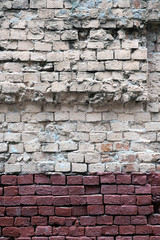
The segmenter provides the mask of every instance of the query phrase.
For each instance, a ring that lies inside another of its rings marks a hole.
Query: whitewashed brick
[[[84,164],[78,163],[72,163],[72,172],[79,172],[77,173],[87,172],[87,164],[82,163]]]

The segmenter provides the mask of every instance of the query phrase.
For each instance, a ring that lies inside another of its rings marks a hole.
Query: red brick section
[[[0,239],[5,240],[99,240],[160,240],[160,174],[156,173],[145,174],[137,173],[133,173],[129,174],[125,173],[99,173],[87,176],[77,175],[73,176],[36,174],[19,176],[13,175],[1,175],[0,180]]]

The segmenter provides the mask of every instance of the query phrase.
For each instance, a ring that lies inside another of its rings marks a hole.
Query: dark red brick
[[[34,207],[22,207],[22,216],[32,216],[37,215],[38,211],[37,213],[37,207],[33,206]]]
[[[104,195],[104,204],[112,204],[110,205],[117,204],[115,205],[120,204],[121,204],[121,196],[119,195]]]
[[[70,198],[70,203],[73,205],[85,205],[87,201],[87,199],[86,195],[71,195]]]
[[[84,176],[83,179],[83,184],[86,185],[95,185],[93,186],[98,185],[99,185],[99,176]]]
[[[160,235],[160,226],[156,225],[158,226],[154,225],[156,226],[152,226],[153,234],[154,235]]]
[[[85,234],[87,236],[93,236],[93,237],[97,236],[101,236],[101,227],[100,226],[97,226],[93,227],[86,227]]]
[[[103,227],[102,225],[101,231],[102,235],[112,235],[110,236],[114,235],[118,235],[118,226],[113,225],[111,226],[105,226]]]
[[[83,177],[81,176],[67,176],[67,184],[70,185],[82,185],[83,181]]]
[[[37,226],[35,234],[41,236],[51,236],[52,234],[52,227],[50,226]]]
[[[87,207],[87,211],[89,215],[99,215],[104,214],[104,206],[102,205],[88,205]]]
[[[84,195],[84,186],[70,186],[68,187],[69,189],[69,195]]]
[[[151,191],[153,195],[160,195],[160,186],[152,186],[152,187]]]
[[[131,205],[125,205],[121,206],[121,215],[137,215],[137,206]]]
[[[87,204],[99,204],[97,205],[101,204],[99,205],[103,204],[102,199],[102,195],[88,195],[87,198]]]
[[[69,236],[76,236],[74,237],[79,236],[84,236],[84,227],[77,227],[73,226],[69,228]]]
[[[40,206],[38,207],[39,211],[39,214],[43,216],[53,216],[54,214],[54,207],[52,206]]]
[[[52,193],[52,187],[48,185],[43,185],[39,186],[36,186],[36,194],[39,195],[51,195]]]
[[[53,203],[53,197],[51,196],[38,196],[36,197],[37,201],[37,205],[52,205]]]
[[[152,196],[150,195],[145,195],[143,196],[137,196],[137,205],[150,205],[152,200]]]
[[[4,206],[19,206],[21,204],[21,200],[20,196],[16,196],[10,197],[12,196],[8,197],[7,196],[5,197],[4,198]]]
[[[148,182],[147,181],[146,175],[137,173],[138,174],[133,174],[132,177],[132,184],[137,185],[144,185]]]
[[[43,174],[35,174],[35,177],[34,182],[37,184],[50,184],[51,183],[50,178],[50,176]]]
[[[49,218],[49,224],[55,226],[64,226],[66,221],[65,218],[66,217],[60,217],[52,216],[50,217]]]
[[[55,215],[60,216],[67,216],[65,217],[70,216],[71,216],[71,208],[67,207],[55,207]]]
[[[114,224],[117,225],[130,225],[130,216],[115,216],[114,220]]]
[[[18,237],[19,235],[19,228],[15,227],[5,227],[4,229],[3,227],[2,233],[3,231],[3,236],[12,237]]]
[[[34,217],[31,217],[31,225],[34,226],[46,226],[47,224],[47,217],[36,216],[32,216]]]
[[[79,222],[76,217],[66,217],[65,220],[66,224],[64,224],[68,227],[75,225],[75,226],[79,226]],[[78,224],[77,225],[77,223],[78,223]]]
[[[116,240],[132,240],[132,237],[123,236],[120,236],[116,237]]]
[[[21,216],[21,207],[7,207],[6,210],[6,215],[9,216]]]
[[[17,185],[17,176],[13,175],[2,175],[1,178],[1,184],[6,185]]]
[[[136,228],[136,234],[141,234],[139,235],[144,234],[142,235],[152,234],[152,226],[148,225],[137,225]]]
[[[101,192],[101,187],[99,186],[87,186],[85,187],[86,193],[87,194],[97,194]]]
[[[33,175],[31,174],[27,175],[24,175],[18,176],[18,184],[21,185],[29,184],[33,184]]]
[[[34,234],[35,236],[34,229],[31,225],[30,227],[21,227],[19,228],[19,232],[20,236],[24,237],[27,236],[34,236]]]
[[[19,186],[19,194],[22,195],[34,195],[35,193],[35,186],[33,185],[30,185],[26,186]]]
[[[159,173],[153,172],[155,173],[148,174],[147,179],[149,184],[157,186],[160,186],[160,173]]]
[[[121,204],[126,205],[136,205],[136,196],[134,195],[122,195],[121,198]]]
[[[151,194],[151,185],[148,185],[148,184],[144,186],[135,186],[135,193],[138,194]]]
[[[117,193],[117,185],[102,185],[101,188],[101,193],[104,194],[113,194]]]
[[[36,205],[36,196],[21,196],[21,204],[24,205]]]
[[[97,224],[100,225],[113,225],[113,216],[109,216],[103,215],[105,216],[97,216]]]
[[[65,185],[66,183],[66,176],[65,175],[55,174],[56,175],[52,175],[51,178],[51,183],[54,185]]]
[[[160,214],[154,214],[156,215],[152,215],[148,217],[148,223],[152,225],[160,225]]]
[[[141,215],[149,215],[153,213],[154,211],[153,206],[151,205],[147,205],[149,206],[142,206],[138,207],[138,214]]]
[[[18,188],[15,186],[7,186],[9,187],[4,187],[4,195],[7,196],[14,196],[18,195]]]
[[[132,185],[118,185],[118,189],[117,193],[120,194],[134,194],[134,186]]]
[[[131,235],[135,234],[135,226],[129,225],[125,226],[121,226],[119,227],[119,231],[120,235]]]
[[[96,224],[96,217],[90,216],[81,216],[79,219],[81,225],[84,226],[95,226]]]
[[[48,237],[32,237],[32,240],[48,240]]]
[[[146,236],[142,236],[138,235],[140,236],[135,236],[134,235],[133,240],[149,240],[150,239],[148,235]]]
[[[107,175],[100,176],[100,179],[101,183],[109,183],[107,184],[115,183],[115,175],[113,174],[105,174]]]
[[[131,175],[123,174],[117,174],[116,177],[116,183],[119,184],[131,184]]]
[[[0,217],[0,226],[3,227],[3,226],[6,227],[13,226],[13,217]]]
[[[52,194],[56,196],[57,194],[57,196],[61,196],[68,195],[68,186],[53,186],[52,189]]]
[[[66,206],[70,205],[70,197],[68,196],[57,196],[53,197],[53,205],[56,206]]]
[[[5,207],[0,207],[0,217],[5,215]]]
[[[160,236],[153,236],[149,238],[151,239],[149,240],[160,240]],[[138,239],[137,238],[137,240],[138,240]]]
[[[142,225],[147,224],[147,220],[146,216],[141,216],[137,215],[139,216],[131,216],[131,224],[136,225]]]
[[[53,235],[63,236],[67,236],[69,231],[69,228],[65,226],[61,226],[57,228],[53,227]]]
[[[105,214],[110,215],[121,215],[121,206],[115,205],[106,205],[105,208]]]
[[[75,206],[77,207],[72,207],[72,216],[82,216],[87,215],[87,206]]]
[[[16,216],[14,225],[19,227],[23,227],[31,225],[30,224],[30,218],[28,217],[17,217]]]
[[[63,236],[56,236],[52,237],[49,237],[49,240],[63,240],[67,239]],[[39,240],[38,238],[37,240]]]

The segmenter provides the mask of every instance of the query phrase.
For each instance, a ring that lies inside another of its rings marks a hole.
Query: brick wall
[[[0,145],[0,173],[36,173],[46,172],[79,173],[113,171],[122,171],[126,172],[137,171],[160,171],[159,161],[160,157],[160,132],[159,75],[160,71],[159,58],[160,34],[159,15],[160,1],[126,0],[102,0],[82,1],[64,0],[0,0],[0,7]]]
[[[22,175],[1,175],[0,202],[0,233],[1,239],[9,240],[13,239],[34,240],[77,240],[81,239],[86,240],[160,240],[160,175],[155,173],[151,174],[134,173],[130,174],[114,173],[103,173],[85,176],[79,175],[46,175],[42,174]]]

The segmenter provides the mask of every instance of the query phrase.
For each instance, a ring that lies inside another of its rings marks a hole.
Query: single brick
[[[140,216],[136,215],[138,216],[131,216],[131,224],[136,225],[143,225],[147,224],[147,220],[146,216]]]
[[[142,194],[141,196],[137,196],[137,205],[150,205],[152,200],[152,196],[150,195],[145,195],[143,196]]]
[[[111,183],[115,183],[115,175],[113,174],[109,174],[101,176],[100,175],[100,179],[101,183],[109,183],[107,184]]]
[[[148,182],[147,181],[146,175],[138,174],[133,174],[132,177],[132,184],[139,185],[144,185]]]
[[[131,175],[122,174],[118,174],[117,176],[116,174],[116,183],[119,184],[131,184]]]
[[[139,235],[144,234],[142,235],[152,234],[152,226],[148,225],[137,225],[136,228],[136,234],[141,234]]]
[[[114,224],[119,225],[130,225],[130,216],[115,216],[114,220]],[[122,235],[124,234],[123,232]]]
[[[118,235],[118,226],[113,225],[111,226],[105,226],[103,227],[102,225],[101,231],[102,235]]]
[[[2,230],[3,236],[12,237],[12,238],[15,237],[13,238],[19,237],[19,228],[15,227],[7,227],[3,228],[3,232]]]
[[[55,215],[60,216],[67,216],[65,217],[70,216],[71,216],[71,208],[67,207],[55,207]]]
[[[149,205],[147,206],[139,206],[138,209],[138,214],[141,215],[149,215],[153,213],[154,212],[153,205]]]
[[[35,186],[33,185],[30,185],[26,186],[19,186],[19,194],[22,195],[34,195],[35,193]]]
[[[89,226],[87,225],[93,226],[91,225],[95,226],[96,224],[96,217],[88,216],[81,216],[79,219],[81,225],[84,226]]]
[[[14,225],[20,227],[30,226],[30,218],[28,217],[16,217],[15,220]]]
[[[53,205],[56,206],[65,206],[70,205],[70,197],[68,196],[57,196],[53,197]]]
[[[101,188],[101,193],[104,194],[112,194],[117,193],[117,185],[102,185]]]
[[[54,196],[58,195],[56,196],[60,195],[58,196],[68,195],[68,186],[53,186],[52,189],[52,195],[56,195]]]
[[[36,196],[21,196],[21,204],[24,205],[36,205]]]
[[[9,226],[13,226],[13,217],[0,217],[0,226],[3,227],[4,226],[5,227]]]
[[[55,226],[64,226],[66,222],[66,218],[64,217],[60,217],[52,216],[50,217],[49,218],[49,224]]]
[[[71,195],[70,197],[70,201],[71,205],[85,205],[87,203],[87,199],[86,195]]]
[[[118,189],[117,193],[120,194],[134,194],[134,186],[132,185],[118,185]]]
[[[39,215],[46,216],[50,216],[54,215],[54,207],[52,206],[39,206],[38,209]]]
[[[81,176],[67,176],[67,184],[70,185],[82,185],[83,179],[83,177]]]
[[[24,175],[18,176],[18,184],[21,185],[29,184],[33,184],[33,175],[29,174],[30,175]]]
[[[79,227],[71,226],[69,229],[69,236],[73,236],[74,237],[78,236],[81,237],[79,236],[84,236],[84,227]]]
[[[39,195],[51,195],[52,193],[52,187],[49,185],[43,185],[39,186],[36,186],[36,194]]]
[[[99,226],[91,227],[87,226],[85,230],[85,235],[91,237],[89,236],[93,237],[97,236],[101,236],[101,227]]]
[[[99,176],[84,176],[83,179],[83,184],[86,185],[99,185]]]
[[[51,176],[51,183],[54,185],[65,185],[66,183],[66,176],[64,175],[55,174]]]
[[[97,224],[100,225],[113,225],[113,216],[109,216],[103,215],[105,216],[97,216]]]
[[[17,206],[21,204],[21,200],[20,196],[13,196],[7,197],[8,196],[4,197],[4,206]]]
[[[99,215],[104,214],[104,206],[102,205],[88,205],[87,207],[87,211],[89,215]]]
[[[88,195],[87,198],[87,204],[103,204],[102,199],[102,195]]]
[[[17,176],[11,175],[12,176],[6,175],[2,175],[1,178],[1,184],[6,185],[17,185]]]
[[[32,216],[37,215],[37,207],[22,207],[22,216]]]
[[[9,196],[13,196],[18,195],[18,187],[14,186],[7,186],[9,187],[4,187],[4,195]]]
[[[84,186],[70,186],[68,187],[69,191],[69,195],[83,195],[84,193]]]
[[[124,205],[136,205],[136,196],[134,195],[121,195],[121,203]]]
[[[87,206],[75,206],[77,207],[72,207],[72,216],[83,216],[87,215]]]
[[[34,226],[43,226],[47,225],[47,217],[36,216],[32,216],[34,217],[31,217],[31,225]]]
[[[36,197],[37,203],[37,205],[52,205],[53,203],[53,197],[51,196],[38,196]]]
[[[122,235],[128,235],[135,234],[135,226],[129,225],[125,226],[120,226],[119,229],[119,233]]]
[[[43,236],[51,236],[52,234],[52,227],[50,226],[37,226],[35,233],[36,235]]]
[[[122,205],[121,208],[121,214],[124,215],[136,215],[137,213],[137,206],[131,205]]]
[[[7,207],[6,210],[6,215],[9,216],[21,216],[21,207]]]
[[[104,195],[104,204],[112,204],[110,205],[117,204],[115,205],[120,204],[121,204],[121,196],[119,195]]]
[[[35,174],[35,176],[34,183],[39,184],[50,184],[51,180],[50,182],[50,176],[43,174]]]

